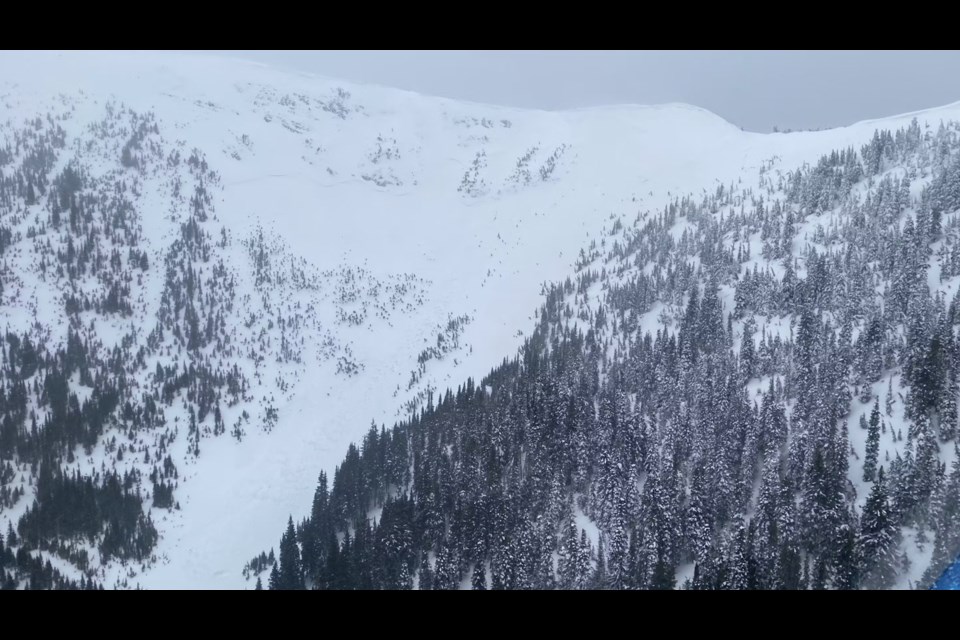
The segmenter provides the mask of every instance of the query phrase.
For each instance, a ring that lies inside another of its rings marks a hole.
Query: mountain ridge
[[[153,364],[180,368],[205,361],[239,364],[249,386],[235,407],[222,409],[225,432],[239,422],[243,443],[223,436],[212,413],[198,420],[203,433],[193,440],[172,429],[180,511],[154,507],[160,535],[152,559],[132,575],[120,565],[97,567],[99,580],[110,586],[248,586],[238,567],[274,539],[276,526],[289,514],[306,514],[317,473],[334,465],[371,419],[389,425],[426,403],[430,390],[480,377],[523,345],[548,284],[578,271],[578,251],[597,241],[603,251],[611,228],[637,228],[680,197],[702,198],[743,180],[752,185],[762,167],[782,177],[833,150],[868,143],[877,121],[787,136],[745,132],[708,111],[688,106],[604,107],[558,112],[480,106],[379,87],[312,79],[238,62],[151,54],[130,55],[124,62],[103,54],[42,54],[60,63],[60,74],[34,80],[35,70],[4,65],[0,82],[28,77],[34,83],[2,96],[9,114],[0,142],[33,144],[28,121],[50,114],[51,131],[64,127],[64,145],[42,179],[49,184],[75,162],[93,183],[79,190],[106,211],[110,190],[128,194],[137,245],[116,247],[146,252],[148,268],[135,272],[133,254],[119,258],[118,273],[142,308],[131,317],[152,326],[168,296],[175,310],[179,287],[197,277],[204,292],[234,290],[231,312],[221,314],[209,296],[194,295],[196,314],[223,345],[195,350],[171,340],[171,332],[195,335],[186,316],[169,320],[161,337],[148,340],[105,310],[64,316],[78,333],[91,320],[106,349],[131,341],[151,351],[148,368],[130,378],[138,387],[164,389]],[[40,337],[31,319],[58,316],[59,297],[66,289],[110,297],[70,274],[53,282],[19,278],[38,302],[6,299],[2,316],[8,328]],[[82,238],[53,230],[53,203],[34,202],[19,193],[0,223],[15,219],[23,275],[45,266],[44,245],[26,246],[38,237]],[[192,391],[172,392],[167,415],[189,430]],[[82,467],[87,474],[106,464],[134,471],[104,445]],[[30,505],[23,498],[0,516],[12,524]],[[958,118],[960,103],[922,113]],[[75,73],[97,58],[112,61],[84,77]],[[689,226],[680,219],[670,233],[680,243]],[[92,387],[77,381],[69,389],[87,398]],[[894,128],[912,117],[906,114],[881,121]],[[144,435],[135,435],[135,446],[155,451]],[[3,59],[37,60],[32,54],[4,54]],[[177,271],[173,279],[160,267],[169,259]],[[216,354],[229,343],[237,350],[226,358]],[[86,84],[86,95],[61,90]],[[733,306],[733,290],[722,301]]]

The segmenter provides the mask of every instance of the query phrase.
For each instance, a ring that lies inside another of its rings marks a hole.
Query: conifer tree
[[[898,573],[898,537],[896,533],[896,526],[892,519],[883,467],[881,466],[862,513],[860,535],[858,545],[860,552],[860,570],[863,576],[863,586],[870,588],[886,588],[892,585]]]
[[[288,521],[288,528],[281,539],[278,563],[279,569],[279,590],[296,590],[304,588],[299,548],[293,522],[291,516]]]
[[[880,421],[879,398],[877,398],[869,420],[864,462],[863,477],[864,481],[871,482],[874,480],[877,470],[879,451],[880,427]]]

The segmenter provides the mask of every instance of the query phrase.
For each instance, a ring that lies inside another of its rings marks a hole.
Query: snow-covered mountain
[[[0,435],[0,533],[18,529],[19,546],[71,579],[92,578],[104,586],[250,588],[243,564],[275,543],[283,522],[308,516],[319,472],[332,469],[373,424],[389,426],[426,406],[431,393],[478,379],[519,350],[538,326],[551,284],[596,271],[596,285],[568,295],[573,325],[594,325],[604,292],[637,276],[699,278],[660,273],[655,255],[636,251],[658,233],[673,238],[674,266],[714,264],[717,258],[701,254],[705,214],[716,218],[716,249],[734,256],[717,279],[736,354],[749,318],[755,334],[793,340],[800,314],[782,310],[737,309],[744,276],[754,271],[781,281],[790,262],[805,279],[810,246],[842,255],[849,241],[836,234],[854,214],[854,200],[911,177],[888,223],[902,225],[922,210],[921,195],[956,155],[960,104],[817,133],[763,134],[745,132],[709,112],[688,105],[626,106],[549,113],[466,103],[276,70],[259,64],[177,54],[3,53],[0,60],[0,323],[5,335],[0,411],[9,419]],[[868,443],[858,421],[890,387],[895,398],[879,445],[881,457],[907,453],[893,430],[910,430],[902,397],[908,395],[899,361],[891,358],[873,380],[852,379],[848,416],[851,459],[859,461]],[[860,164],[877,130],[902,130],[920,137],[911,145],[881,150],[877,166],[816,203],[793,189],[830,152],[851,149]],[[792,242],[769,251],[753,218],[740,232],[723,223],[760,202],[789,212]],[[677,297],[636,305],[631,332],[680,326],[685,300],[681,289]],[[950,233],[930,238],[929,289],[953,300],[960,278],[937,253],[955,241]],[[900,587],[922,579],[933,549],[908,527],[902,549],[913,561],[897,576]],[[872,487],[859,464],[850,464],[851,500],[862,510]],[[53,514],[60,501],[89,505],[97,514],[76,523]],[[775,365],[767,374],[748,377],[744,388],[756,395],[778,377]],[[612,354],[634,338],[598,330]],[[937,460],[950,469],[954,440],[942,440]],[[648,227],[682,200],[665,231]],[[855,342],[871,318],[865,310],[851,330]],[[593,532],[599,517],[588,507],[581,524]],[[943,229],[954,230],[952,211],[940,211]]]

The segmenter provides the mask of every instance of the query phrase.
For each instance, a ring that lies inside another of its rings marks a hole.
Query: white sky
[[[372,83],[457,99],[528,108],[557,109],[625,103],[651,104],[680,101],[703,107],[746,129],[769,132],[775,125],[784,128],[826,128],[960,101],[960,51],[950,51],[484,51],[219,51],[210,53],[234,56],[357,82]]]

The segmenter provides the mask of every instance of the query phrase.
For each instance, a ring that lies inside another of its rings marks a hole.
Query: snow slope
[[[175,494],[182,509],[153,514],[161,534],[156,563],[145,568],[104,566],[104,582],[151,587],[250,588],[240,572],[245,560],[276,544],[277,523],[306,516],[320,468],[330,470],[373,422],[389,425],[428,391],[479,377],[518,348],[539,304],[542,284],[572,274],[578,253],[616,219],[630,220],[683,194],[700,195],[739,181],[755,183],[761,164],[771,160],[784,173],[833,149],[864,144],[876,128],[905,126],[914,115],[931,124],[960,117],[960,104],[827,131],[784,134],[750,134],[704,110],[687,105],[621,106],[558,112],[531,111],[459,102],[273,69],[255,63],[176,54],[0,53],[0,120],[11,128],[41,113],[63,113],[68,145],[79,153],[110,102],[155,116],[164,149],[199,150],[221,178],[213,194],[217,225],[234,240],[221,253],[237,277],[238,313],[228,321],[242,333],[247,315],[271,307],[302,311],[309,320],[297,333],[301,362],[276,362],[276,338],[259,365],[250,351],[240,364],[254,383],[251,402],[226,411],[225,422],[232,426],[246,409],[251,417],[241,442],[227,436],[203,439],[200,457],[193,458],[182,435],[174,445],[182,480]],[[169,172],[144,178],[137,208],[153,264],[160,264],[180,220],[170,215]],[[0,306],[0,326],[20,331],[55,311],[54,291],[24,271],[22,304]],[[260,229],[275,271],[312,273],[309,287],[294,279],[258,286],[245,242],[257,237]],[[144,280],[139,318],[146,321],[156,312],[162,292],[162,272]],[[96,330],[107,345],[119,341],[125,329],[101,321]],[[102,448],[78,465],[97,469],[108,457]],[[24,501],[0,515],[0,528],[26,508]],[[93,165],[105,172],[117,163],[105,157]],[[264,429],[269,407],[276,409],[276,425]],[[436,348],[419,367],[418,356],[430,346]],[[186,421],[185,413],[167,412],[167,418]]]

